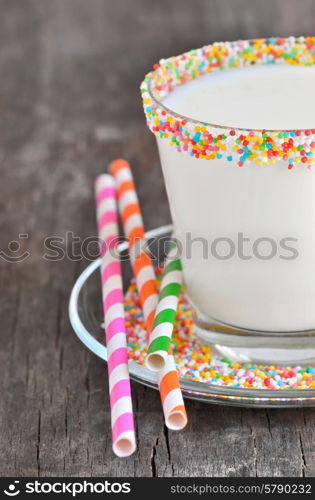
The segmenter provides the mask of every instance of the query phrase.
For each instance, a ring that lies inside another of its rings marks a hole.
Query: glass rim
[[[157,98],[152,89],[152,83],[157,74],[158,68],[148,73],[148,91],[153,101],[164,110],[171,115],[182,120],[186,120],[197,125],[202,125],[225,130],[224,129],[247,132],[274,132],[276,133],[298,131],[302,132],[310,129],[305,127],[301,128],[282,129],[270,128],[242,127],[225,124],[218,124],[211,122],[204,121],[193,118],[190,116],[184,115],[168,107],[164,104],[162,99]],[[165,64],[171,59],[175,59],[188,54],[192,53],[196,50],[201,50],[211,45],[215,46],[216,42],[207,46],[201,47],[201,49],[192,49],[177,56],[161,60],[160,67]],[[221,43],[232,43],[230,44],[241,42],[250,43],[254,43],[259,39],[249,39],[245,40],[240,40],[233,42],[219,42],[218,45]],[[297,42],[301,41],[305,37],[295,37],[280,38],[283,40],[293,40]],[[262,38],[258,40],[266,43],[275,38]],[[246,67],[261,66],[264,64],[253,64],[255,65],[245,66]],[[193,79],[197,79],[206,75],[200,75]],[[281,65],[285,65],[288,63],[284,63]],[[315,119],[314,121],[314,128],[315,126]],[[234,68],[230,68],[229,71]]]
[[[283,160],[290,170],[297,164],[301,163],[310,170],[315,166],[315,123],[313,128],[279,129],[266,129],[238,127],[201,121],[181,114],[167,107],[164,103],[164,98],[177,87],[216,71],[247,67],[277,64],[308,66],[315,66],[315,37],[306,37],[268,38],[213,43],[167,59],[161,59],[159,64],[153,66],[153,70],[147,74],[140,87],[148,128],[160,139],[168,138],[168,142],[180,152],[185,151],[192,157],[209,160],[224,159],[241,167],[247,162],[253,162],[259,165],[267,165]]]

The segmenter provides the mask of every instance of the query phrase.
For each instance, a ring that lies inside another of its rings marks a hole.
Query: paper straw
[[[154,268],[150,257],[146,250],[145,233],[141,211],[129,163],[122,159],[117,159],[111,163],[110,170],[116,181],[119,211],[121,216],[125,234],[129,241],[129,250],[131,262],[139,294],[148,334],[152,331],[156,307],[158,303],[158,293]],[[187,422],[187,417],[178,377],[171,349],[165,369],[157,373],[157,377],[165,420],[166,425],[171,429],[178,430],[184,428]]]
[[[158,291],[156,285],[156,278],[154,268],[150,257],[146,250],[145,234],[143,221],[139,203],[129,164],[124,160],[116,160],[110,164],[110,170],[116,181],[119,210],[125,234],[129,241],[129,251],[131,263],[136,281],[148,333],[149,335],[153,327],[155,309],[158,301]]]
[[[157,373],[160,394],[165,418],[165,422],[168,428],[172,430],[181,430],[187,425],[187,417],[182,394],[180,387],[178,374],[171,348],[168,354],[165,365],[163,369]]]
[[[168,358],[168,352],[171,345],[171,340],[173,331],[179,296],[183,280],[181,263],[177,255],[178,250],[175,242],[172,242],[172,246],[166,260],[162,276],[158,302],[155,314],[153,329],[150,335],[148,352],[146,360],[146,366],[153,371],[159,371],[164,368]]]
[[[132,454],[136,448],[134,421],[132,406],[130,382],[128,367],[127,339],[125,327],[123,287],[120,259],[117,248],[118,242],[118,230],[115,181],[111,175],[100,175],[95,182],[95,191],[98,234],[102,243],[101,252],[101,275],[104,317],[105,321],[106,343],[108,354],[108,368],[112,431],[113,451],[118,457],[126,457]]]

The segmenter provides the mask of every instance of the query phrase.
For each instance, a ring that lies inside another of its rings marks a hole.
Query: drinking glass
[[[315,352],[315,174],[313,169],[315,150],[315,129],[262,130],[201,122],[170,109],[163,103],[167,95],[177,87],[207,74],[221,70],[228,71],[253,65],[272,64],[312,65],[315,61],[315,38],[291,37],[217,43],[162,61],[146,76],[141,88],[147,123],[156,138],[174,226],[174,236],[177,240],[182,262],[187,296],[193,309],[197,333],[217,350],[233,359],[278,363],[304,363],[313,361]]]

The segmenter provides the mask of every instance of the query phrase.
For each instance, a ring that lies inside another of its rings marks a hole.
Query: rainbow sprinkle
[[[233,362],[228,359],[212,356],[210,347],[202,345],[194,332],[194,327],[191,310],[184,295],[181,294],[175,323],[173,343],[174,358],[181,378],[222,386],[239,388],[272,389],[315,389],[315,365],[304,367],[267,366]],[[145,326],[135,282],[132,281],[125,296],[125,313],[128,338],[128,350],[130,359],[144,365],[148,345]],[[157,270],[157,279],[159,285],[161,276],[161,270]]]
[[[154,65],[154,71],[147,74],[141,86],[142,99],[148,126],[157,137],[168,139],[169,143],[180,152],[185,151],[193,157],[208,160],[222,158],[229,162],[233,161],[241,167],[247,162],[265,165],[281,160],[286,162],[289,170],[300,164],[312,170],[315,160],[315,129],[295,130],[248,130],[237,128],[230,129],[216,125],[212,125],[185,118],[165,108],[162,103],[166,95],[176,87],[213,71],[242,67],[257,64],[286,64],[312,66],[315,62],[315,37],[274,38],[243,41],[215,43],[177,56],[162,60],[158,65]]]

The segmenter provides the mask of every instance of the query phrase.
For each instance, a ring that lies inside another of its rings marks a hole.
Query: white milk
[[[166,139],[157,139],[177,238],[185,242],[185,235],[191,232],[191,238],[204,238],[208,244],[208,258],[203,258],[202,242],[191,244],[191,257],[183,255],[184,272],[189,298],[204,316],[241,328],[271,331],[291,331],[315,328],[315,171],[299,166],[290,171],[282,160],[266,167],[247,162],[242,168],[223,160],[204,160],[196,159],[171,147]],[[273,66],[258,66],[214,73],[177,88],[164,101],[164,105],[178,113],[198,120],[231,127],[279,129],[315,128],[315,67],[277,65]],[[243,254],[251,259],[242,259],[238,254],[238,232],[251,241],[243,242]],[[264,260],[252,254],[255,240],[259,254],[266,257],[276,250],[276,256]],[[229,238],[215,242],[214,253],[211,245],[216,238]],[[231,258],[224,260],[215,257],[229,254]],[[293,248],[299,255],[293,259],[280,258],[294,256]],[[287,237],[298,240],[288,242]],[[258,238],[270,239],[256,242]]]

